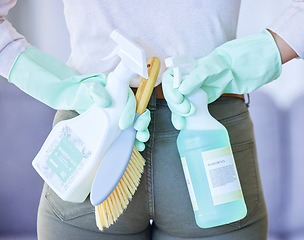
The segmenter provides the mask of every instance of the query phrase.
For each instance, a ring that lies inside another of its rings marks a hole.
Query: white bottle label
[[[202,156],[210,189],[214,205],[224,204],[225,203],[241,199],[243,198],[242,192],[232,151],[230,146],[220,148],[213,150],[202,152]]]
[[[190,197],[194,212],[195,211],[199,210],[198,209],[197,201],[195,196],[193,187],[189,172],[185,157],[182,157],[181,160],[184,173],[188,189],[188,190]]]
[[[40,170],[40,174],[44,177],[45,181],[49,184],[56,186],[56,190],[63,193],[67,191],[74,181],[79,175],[81,171],[89,161],[91,155],[91,151],[87,148],[83,141],[67,126],[66,126],[61,129],[56,137],[46,147],[45,151],[42,151],[37,159],[34,160],[36,167]]]

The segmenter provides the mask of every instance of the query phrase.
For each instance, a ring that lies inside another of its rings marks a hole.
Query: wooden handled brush
[[[110,227],[114,223],[127,207],[135,192],[140,182],[140,179],[144,169],[145,161],[134,145],[130,160],[124,173],[122,177],[117,185],[113,191],[106,200],[99,205],[95,207],[95,211],[96,223],[98,227],[102,232],[104,228]],[[159,72],[160,66],[160,61],[157,57],[153,57],[148,60],[147,66],[149,78],[148,79],[142,78],[136,93],[135,97],[137,102],[136,111],[137,113],[141,114],[145,112],[147,106],[154,88],[157,77]]]

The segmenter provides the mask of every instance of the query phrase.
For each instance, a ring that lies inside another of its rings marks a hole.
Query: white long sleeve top
[[[194,0],[183,0],[169,1],[155,0],[152,5],[150,1],[136,0],[122,3],[118,1],[94,0],[87,1],[77,0],[63,0],[65,17],[70,36],[71,54],[67,64],[80,74],[107,73],[111,72],[117,64],[118,58],[102,62],[99,60],[110,53],[116,44],[108,37],[112,30],[118,28],[146,50],[147,59],[153,56],[157,56],[162,60],[168,57],[188,53],[197,58],[205,56],[218,46],[236,37],[237,25],[241,0],[227,0],[223,1],[205,0],[200,1]],[[12,64],[20,52],[30,46],[25,37],[16,32],[14,28],[5,18],[10,8],[15,5],[17,0],[0,0],[0,75],[7,77]],[[281,37],[293,48],[300,58],[304,59],[304,0],[293,0],[285,12],[268,27],[270,29]],[[138,86],[139,78],[131,81],[131,86]],[[160,73],[164,72],[165,68],[162,62]],[[161,81],[159,76],[157,84]]]

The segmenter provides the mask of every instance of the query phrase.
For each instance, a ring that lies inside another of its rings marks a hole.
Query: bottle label
[[[195,196],[193,187],[189,172],[189,170],[186,161],[185,157],[182,157],[181,160],[184,173],[188,189],[188,190],[190,197],[192,205],[194,211],[197,211],[198,209],[197,201]]]
[[[239,180],[235,163],[232,151],[230,146],[220,148],[213,150],[202,152],[202,156],[210,189],[214,205],[224,204],[225,203],[241,199],[243,198],[241,187]]]
[[[70,140],[63,136],[61,140],[52,153],[48,158],[46,162],[47,164],[53,171],[62,181],[62,182],[66,182],[67,180],[75,170],[83,158],[83,156],[80,151],[76,148]]]
[[[89,161],[91,155],[91,151],[87,147],[83,141],[74,133],[70,127],[64,126],[56,135],[52,141],[46,146],[46,150],[41,152],[39,159],[35,164],[40,171],[42,176],[50,183],[56,187],[58,191],[63,192],[67,191],[77,177],[81,174],[82,170],[86,166]]]

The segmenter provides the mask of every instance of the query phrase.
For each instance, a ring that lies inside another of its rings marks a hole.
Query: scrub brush
[[[99,205],[95,207],[95,211],[96,223],[99,229],[99,230],[103,231],[104,228],[108,228],[114,223],[127,207],[135,192],[140,182],[140,179],[144,169],[145,160],[138,151],[134,145],[130,160],[124,173],[122,177],[117,185],[113,191],[104,202]],[[149,79],[142,78],[139,86],[135,95],[137,103],[136,110],[137,113],[142,114],[145,110],[147,106],[149,101],[159,72],[160,66],[160,61],[157,57],[153,57],[149,59],[147,64]]]

